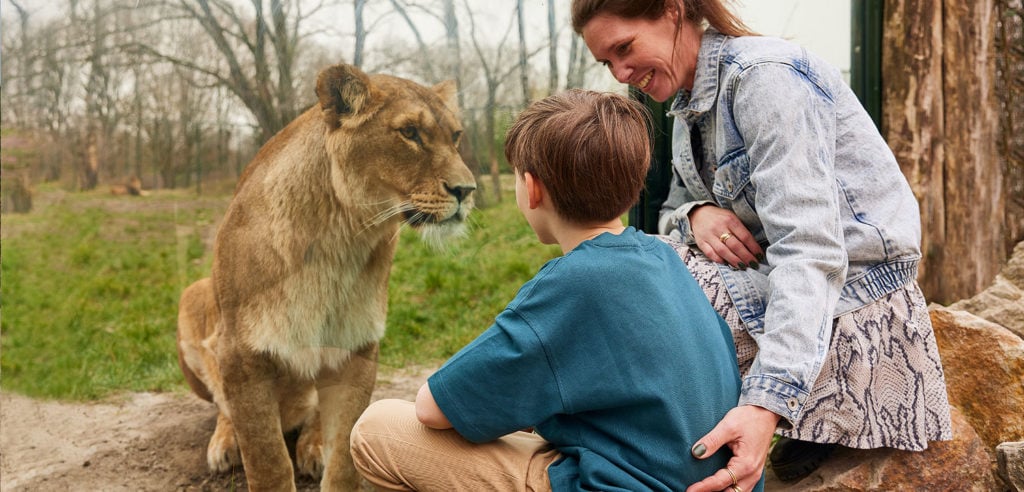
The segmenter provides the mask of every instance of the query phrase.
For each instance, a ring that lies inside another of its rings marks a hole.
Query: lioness
[[[216,238],[211,278],[196,281],[182,293],[178,322],[179,365],[194,393],[218,405],[217,425],[206,452],[210,468],[220,472],[242,462],[250,490],[295,490],[294,474],[282,432],[301,427],[295,455],[299,473],[322,474],[322,490],[356,490],[359,478],[351,463],[348,438],[354,422],[368,404],[376,377],[378,340],[385,334],[388,277],[402,222],[427,230],[458,232],[471,206],[475,180],[456,150],[462,133],[455,102],[455,86],[449,82],[428,88],[398,77],[365,74],[353,66],[337,65],[320,72],[315,89],[319,102],[266,143],[243,173]]]

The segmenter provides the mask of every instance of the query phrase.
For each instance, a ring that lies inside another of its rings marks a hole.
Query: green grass
[[[381,347],[381,363],[390,366],[429,363],[446,358],[469,342],[492,323],[495,317],[514,296],[520,286],[534,275],[544,262],[560,254],[557,247],[540,245],[532,231],[517,209],[512,195],[508,194],[500,205],[475,212],[471,217],[471,235],[459,241],[448,251],[436,252],[415,238],[415,231],[405,229],[393,268],[390,287],[388,330]]]
[[[178,299],[183,286],[208,274],[212,253],[202,237],[222,215],[229,196],[196,198],[187,191],[158,192],[146,197],[110,197],[105,190],[87,193],[64,193],[52,188],[37,189],[36,209],[26,215],[3,215],[0,288],[0,367],[3,389],[37,397],[83,400],[98,399],[124,391],[180,391],[185,387],[176,362],[175,333]],[[473,212],[470,234],[440,253],[420,242],[415,231],[404,229],[391,278],[388,330],[381,347],[381,364],[392,367],[438,364],[486,329],[522,283],[529,279],[545,261],[559,254],[556,247],[539,245],[508,193],[500,205]]]

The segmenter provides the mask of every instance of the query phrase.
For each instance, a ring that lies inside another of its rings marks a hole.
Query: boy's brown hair
[[[583,224],[611,220],[622,215],[636,202],[645,183],[651,153],[647,110],[637,102],[616,94],[574,89],[535,102],[522,112],[508,130],[505,147],[506,157],[518,176],[527,171],[544,185],[552,199],[555,209],[564,219]]]

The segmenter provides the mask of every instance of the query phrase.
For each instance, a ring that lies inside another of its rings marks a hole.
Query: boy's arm
[[[430,390],[428,383],[424,383],[418,392],[415,403],[416,416],[421,423],[432,429],[448,429],[453,427],[449,420],[443,413],[437,404]]]

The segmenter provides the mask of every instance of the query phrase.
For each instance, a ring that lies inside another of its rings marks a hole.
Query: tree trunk
[[[362,69],[366,35],[363,13],[367,0],[355,0],[353,4],[354,10],[355,32],[355,39],[352,65]]]
[[[993,0],[891,0],[886,3],[883,64],[883,132],[921,204],[923,259],[919,279],[926,298],[944,304],[975,295],[991,283],[1006,257],[1003,241],[1004,203],[1001,168],[995,144],[998,125],[994,95],[993,35]]]
[[[101,144],[97,135],[98,131],[90,129],[87,133],[86,137],[86,146],[82,165],[79,185],[79,189],[83,191],[89,191],[97,188],[100,163],[100,150]]]
[[[943,108],[942,65],[942,5],[940,0],[894,0],[886,3],[883,49],[883,113],[881,121],[882,130],[912,188],[921,208],[923,261],[918,272],[923,291],[932,300],[941,289],[941,267],[944,263],[945,242],[944,159],[943,135],[945,130]],[[937,274],[932,274],[933,264]]]
[[[549,42],[549,74],[548,95],[554,94],[557,90],[558,82],[557,32],[555,12],[555,1],[549,1],[547,15],[548,20]]]
[[[494,203],[502,203],[500,180],[500,170],[497,156],[496,141],[496,112],[497,108],[496,99],[496,93],[498,86],[497,81],[489,80],[488,87],[487,104],[485,110],[485,130],[486,146],[490,171],[492,191],[492,195],[494,199]]]
[[[988,286],[999,272],[1007,256],[1003,240],[1005,201],[1003,193],[1001,164],[996,146],[998,127],[997,103],[994,91],[994,40],[995,12],[993,0],[946,0],[944,18],[944,91],[946,131],[946,197],[947,251],[945,264],[947,284],[938,300],[949,302],[972,296]]]
[[[530,97],[529,68],[527,58],[527,51],[525,35],[525,16],[523,0],[518,0],[516,9],[517,13],[518,34],[519,48],[519,66],[522,100],[522,106],[525,107],[530,104]]]
[[[1011,252],[1017,243],[1024,240],[1024,0],[997,0],[998,23],[997,34],[997,72],[996,93],[1001,100],[999,110],[1001,117],[1001,136],[998,140],[1000,153],[1004,160],[1004,185],[1006,200],[1006,214],[1005,247]]]

